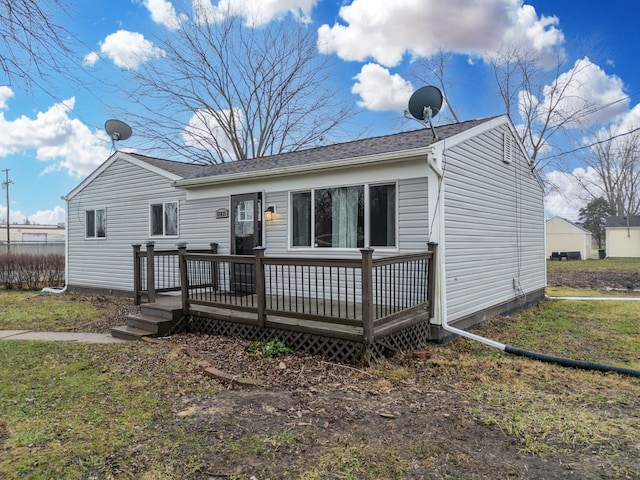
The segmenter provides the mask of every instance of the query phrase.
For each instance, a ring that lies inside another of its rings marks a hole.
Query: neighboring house
[[[9,237],[10,241],[7,245],[7,225],[0,225],[0,253],[5,253],[9,251],[15,254],[64,254],[66,233],[64,225],[43,225],[21,224],[9,224]]]
[[[605,227],[606,237],[606,256],[609,258],[640,258],[640,216],[611,216],[606,219]]]
[[[436,139],[429,128],[267,157],[208,166],[201,166],[152,158],[140,154],[117,152],[66,196],[68,219],[67,285],[71,290],[102,291],[131,295],[134,289],[132,245],[154,241],[154,250],[172,249],[185,241],[190,249],[205,249],[215,241],[220,255],[252,255],[254,245],[265,246],[265,258],[315,258],[338,262],[360,258],[362,248],[374,247],[374,259],[427,251],[427,243],[437,244],[433,315],[420,321],[428,325],[428,337],[437,340],[449,335],[440,328],[443,317],[458,328],[468,328],[494,315],[509,312],[537,302],[544,296],[545,268],[543,185],[527,157],[509,117],[501,116],[436,127]],[[295,280],[304,296],[309,288],[303,267]],[[360,278],[356,275],[351,283],[359,286]]]
[[[580,258],[584,260],[591,258],[592,246],[592,233],[589,231],[561,217],[556,216],[546,221],[546,257],[551,259],[552,253],[580,252]]]
[[[24,224],[11,224],[9,227],[10,243],[40,243],[65,242],[65,228],[61,225],[46,225]],[[7,239],[7,224],[0,225],[0,242],[6,243]]]

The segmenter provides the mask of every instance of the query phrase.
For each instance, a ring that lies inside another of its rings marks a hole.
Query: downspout
[[[69,208],[68,201],[67,197],[62,197],[65,201],[65,281],[63,287],[46,287],[41,290],[41,293],[50,293],[59,294],[64,293],[67,289],[68,285],[69,257],[69,229],[68,214]]]
[[[438,228],[438,246],[436,264],[436,297],[439,303],[435,315],[440,317],[440,326],[446,331],[481,343],[508,353],[550,363],[554,363],[563,366],[581,369],[624,374],[640,378],[640,371],[626,368],[576,360],[548,355],[517,348],[449,325],[447,317],[445,251],[444,187],[444,171],[436,165],[433,151],[427,155],[427,162],[438,177],[439,183],[437,202]]]

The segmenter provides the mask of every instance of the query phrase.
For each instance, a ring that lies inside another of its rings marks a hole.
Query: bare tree
[[[326,58],[317,54],[316,31],[291,19],[284,19],[256,28],[246,25],[235,15],[216,22],[186,21],[166,41],[159,43],[165,56],[134,73],[138,88],[134,95],[140,107],[137,120],[137,134],[162,142],[162,148],[185,157],[196,163],[206,164],[259,157],[323,144],[332,133],[341,126],[351,111],[330,88],[330,73]]]
[[[452,87],[452,83],[447,76],[450,69],[449,67],[452,57],[452,53],[449,53],[441,46],[434,55],[430,57],[421,57],[416,60],[414,71],[409,75],[413,80],[423,84],[427,83],[437,86],[441,91],[449,113],[456,123],[461,122],[455,111],[449,96],[449,93]]]
[[[575,171],[573,175],[574,179],[592,199],[602,197],[608,202],[612,215],[639,215],[640,208],[640,133],[636,132],[621,136],[618,127],[613,126],[594,135],[595,141],[590,151],[590,156],[585,159],[585,164],[592,170],[592,176],[588,172]]]
[[[575,96],[580,90],[580,72],[588,64],[579,62],[568,70],[563,52],[557,51],[555,62],[551,68],[543,68],[539,59],[533,54],[516,47],[505,47],[493,55],[490,60],[496,83],[498,94],[504,104],[506,112],[515,120],[521,118],[520,131],[520,139],[528,150],[534,165],[539,168],[544,168],[542,153],[551,146],[552,139],[571,128],[580,127],[583,119],[596,108],[585,99]],[[573,108],[578,104],[582,108]]]
[[[62,71],[62,60],[71,53],[66,41],[68,32],[61,26],[55,23],[56,14],[65,14],[66,10],[62,0],[0,0],[0,70],[4,75],[6,84],[11,85],[18,80],[28,87],[44,78],[49,74]]]

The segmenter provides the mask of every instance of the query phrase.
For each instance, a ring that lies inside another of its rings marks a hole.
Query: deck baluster
[[[366,345],[372,345],[374,336],[373,294],[372,263],[373,249],[372,247],[360,249],[362,256],[362,265],[361,269],[362,281],[362,312],[363,340]]]

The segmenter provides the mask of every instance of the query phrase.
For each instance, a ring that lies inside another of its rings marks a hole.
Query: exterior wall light
[[[264,212],[265,214],[265,220],[267,221],[271,221],[276,213],[276,206],[274,205],[269,205]]]

